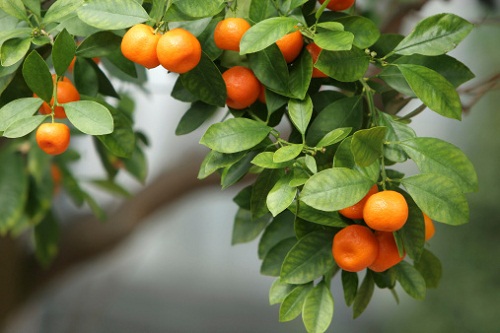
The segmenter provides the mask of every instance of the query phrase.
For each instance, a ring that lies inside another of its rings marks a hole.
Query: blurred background
[[[231,247],[232,225],[237,206],[231,200],[243,185],[221,191],[216,179],[196,180],[197,169],[206,150],[197,143],[205,128],[182,137],[173,134],[178,122],[188,106],[173,100],[169,95],[176,77],[159,68],[148,72],[146,86],[140,92],[135,86],[121,85],[120,90],[129,92],[136,101],[136,127],[148,134],[151,144],[147,152],[150,173],[145,187],[124,176],[120,181],[136,194],[126,202],[95,193],[110,211],[110,220],[104,224],[93,220],[88,210],[76,210],[62,192],[57,201],[57,210],[67,226],[61,246],[61,255],[47,272],[39,268],[34,260],[25,258],[30,248],[13,240],[0,240],[0,282],[0,323],[5,333],[33,333],[232,332],[305,332],[300,318],[288,323],[278,323],[279,307],[268,304],[268,290],[274,279],[260,275],[256,241]],[[436,236],[430,242],[431,249],[443,262],[443,275],[439,288],[429,290],[425,301],[414,301],[399,289],[400,305],[387,290],[377,290],[365,313],[353,321],[351,308],[346,308],[338,276],[332,283],[335,305],[334,320],[328,332],[440,332],[500,332],[500,247],[498,242],[500,230],[500,182],[498,174],[500,167],[500,95],[497,90],[488,92],[465,114],[461,122],[444,118],[432,112],[424,112],[414,119],[413,127],[419,136],[434,136],[455,144],[469,156],[478,171],[480,190],[468,196],[471,212],[471,223],[458,227],[436,224]],[[402,32],[406,33],[422,18],[441,12],[456,13],[478,26],[451,55],[465,63],[476,74],[476,78],[459,89],[466,89],[479,84],[500,71],[500,50],[499,1],[382,1],[358,0],[358,6],[364,10],[376,10],[380,19],[396,13],[387,9],[402,5],[412,9],[401,22]],[[100,173],[100,165],[90,142],[83,139],[76,142],[83,161],[74,167],[80,177],[92,177]],[[464,105],[474,102],[474,96],[463,95]]]

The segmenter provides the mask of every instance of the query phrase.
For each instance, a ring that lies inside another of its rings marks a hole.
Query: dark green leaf
[[[268,209],[274,217],[287,209],[293,201],[297,193],[297,189],[294,187],[289,185],[292,175],[289,173],[284,175],[280,178],[269,192],[266,198],[266,204]]]
[[[37,259],[43,266],[47,267],[52,261],[58,253],[59,231],[59,227],[56,220],[52,214],[48,214],[42,221],[35,226],[34,231],[34,237],[36,249],[36,255]]]
[[[184,135],[190,133],[198,128],[210,118],[216,111],[218,107],[201,102],[194,102],[191,106],[186,112],[181,119],[175,130],[175,135]]]
[[[413,129],[407,125],[400,121],[395,117],[383,112],[379,112],[379,124],[387,128],[386,138],[387,142],[384,146],[384,156],[390,160],[396,162],[402,162],[406,161],[407,157],[406,153],[404,151],[397,143],[405,140],[414,138],[416,135]]]
[[[260,173],[255,182],[253,187],[251,199],[251,207],[252,215],[256,218],[260,217],[268,213],[269,211],[267,207],[266,199],[269,193],[276,183],[283,175],[284,171],[280,169],[265,169]]]
[[[357,293],[358,285],[359,281],[358,276],[356,272],[349,272],[344,270],[343,269],[341,273],[341,277],[342,283],[344,296],[346,304],[349,308],[352,305],[356,297]]]
[[[240,54],[254,53],[263,50],[285,35],[293,31],[298,23],[297,19],[290,17],[273,17],[259,22],[250,28],[244,35],[240,42]]]
[[[407,293],[407,294],[416,299],[421,300],[425,299],[426,291],[426,284],[424,279],[417,269],[416,269],[406,261],[402,261],[391,269],[395,272],[396,278]]]
[[[114,51],[120,49],[121,39],[119,36],[109,31],[101,31],[91,35],[84,39],[78,47],[75,55],[88,58],[103,57],[107,56]]]
[[[290,321],[294,319],[299,316],[302,311],[304,302],[306,297],[309,293],[312,288],[312,282],[307,284],[297,286],[286,296],[281,305],[279,313],[279,321],[282,322]]]
[[[263,275],[270,276],[274,276],[279,277],[283,261],[290,250],[296,243],[297,239],[293,236],[284,239],[280,241],[269,250],[266,254],[261,265],[260,272]]]
[[[210,151],[206,156],[201,164],[198,176],[199,179],[203,179],[207,177],[216,171],[222,168],[228,167],[241,160],[245,155],[243,152],[231,154],[225,154],[214,151]]]
[[[266,88],[278,94],[291,97],[291,93],[289,87],[289,74],[287,65],[278,47],[274,44],[259,52],[251,54],[248,57],[250,67],[260,82],[266,86]]]
[[[259,259],[263,259],[269,250],[282,240],[295,236],[294,229],[294,223],[295,217],[292,213],[288,211],[284,211],[284,212],[276,216],[270,224],[266,228],[259,242],[258,249],[258,253]]]
[[[353,318],[359,317],[364,311],[367,307],[373,295],[375,285],[372,274],[368,270],[359,289],[356,294],[353,304]]]
[[[299,206],[297,211],[297,202],[293,202],[289,207],[290,210],[300,218],[306,221],[326,226],[335,227],[344,227],[347,225],[344,221],[339,215],[337,211],[329,212],[321,211],[308,206],[304,202],[299,202]]]
[[[307,94],[310,84],[312,76],[313,66],[312,58],[309,52],[303,50],[299,57],[294,61],[294,65],[290,68],[289,75],[289,87],[291,95],[296,96],[297,99],[302,100],[306,98]]]
[[[45,101],[48,102],[51,100],[53,91],[53,83],[51,74],[47,65],[43,59],[37,51],[33,50],[26,58],[22,70],[23,76],[29,88],[36,94]]]
[[[369,166],[382,156],[383,152],[383,145],[387,131],[386,127],[379,126],[368,129],[360,130],[354,133],[351,143],[351,148],[356,164],[363,167]]]
[[[233,230],[232,235],[232,243],[233,245],[252,241],[261,233],[270,221],[269,215],[265,215],[261,217],[256,219],[252,218],[251,212],[240,208],[237,212],[235,218]]]
[[[54,22],[61,22],[61,18],[62,19],[69,15],[74,13],[78,8],[82,6],[84,0],[58,0],[53,3],[49,8],[45,14],[42,22],[46,24]]]
[[[340,23],[344,26],[344,30],[350,32],[354,35],[354,39],[352,44],[361,49],[367,48],[373,45],[380,37],[380,33],[375,23],[369,19],[365,17],[361,16],[343,16],[334,20]]]
[[[358,80],[363,77],[369,65],[369,58],[364,51],[354,46],[350,51],[333,51],[323,50],[320,54],[316,63],[315,62],[315,67],[329,76],[341,82],[353,82]]]
[[[136,139],[131,122],[123,112],[114,108],[108,107],[112,114],[114,127],[112,133],[105,135],[101,135],[97,136],[100,142],[113,154],[119,157],[129,158],[133,155],[136,148]]]
[[[400,193],[404,196],[409,208],[409,213],[407,221],[401,229],[397,231],[397,235],[396,239],[400,239],[404,245],[405,250],[409,257],[418,262],[424,248],[425,238],[424,221],[422,212],[411,197],[406,192],[399,190]]]
[[[419,261],[415,262],[415,267],[420,273],[423,277],[425,281],[427,288],[437,288],[441,279],[442,273],[442,266],[440,261],[433,253],[426,249],[424,249]]]
[[[68,33],[66,29],[63,29],[58,35],[55,40],[52,51],[52,59],[55,71],[58,76],[63,76],[68,68],[73,59],[75,55],[75,51],[76,47],[73,37]]]
[[[251,167],[251,161],[255,156],[257,152],[249,152],[244,155],[242,159],[239,160],[233,164],[225,168],[222,173],[221,178],[221,184],[223,190],[235,184],[248,173]]]

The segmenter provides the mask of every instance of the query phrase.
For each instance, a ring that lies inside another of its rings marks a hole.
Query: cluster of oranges
[[[377,185],[373,185],[364,198],[354,205],[338,211],[341,215],[354,220],[364,220],[364,224],[352,224],[344,228],[334,235],[332,249],[332,254],[339,267],[347,271],[356,272],[368,268],[376,272],[382,272],[392,267],[404,259],[405,255],[404,251],[398,249],[393,233],[404,226],[408,218],[408,205],[404,197],[401,193],[391,190],[378,191]],[[423,214],[425,226],[425,241],[429,240],[434,234],[434,226],[432,221],[427,215]]]

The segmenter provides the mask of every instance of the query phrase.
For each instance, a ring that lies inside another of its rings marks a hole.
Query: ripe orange
[[[307,50],[311,55],[313,60],[313,64],[315,64],[316,63],[320,53],[322,50],[318,45],[313,42],[308,44],[307,44],[306,48]],[[327,75],[318,69],[314,67],[313,69],[312,76],[314,78],[325,78],[329,76]]]
[[[352,7],[355,2],[355,0],[331,0],[327,6],[327,8],[333,11],[342,11]],[[319,0],[320,4],[322,4],[327,0]]]
[[[397,246],[392,232],[386,232],[378,231],[374,233],[378,243],[378,254],[375,260],[368,268],[376,272],[382,272],[395,265],[404,259],[405,253],[400,257]]]
[[[333,256],[338,266],[344,270],[352,272],[358,272],[370,266],[376,259],[378,252],[378,242],[373,232],[367,227],[354,224],[346,227],[336,233],[333,240],[332,251]]]
[[[197,66],[200,61],[202,52],[201,45],[197,38],[190,32],[182,28],[175,28],[162,35],[158,42],[157,49],[158,58],[162,66],[169,71],[177,73],[185,73]]]
[[[69,73],[70,72],[73,72],[76,60],[76,55],[71,62],[68,68]],[[91,59],[95,62],[93,63],[99,64],[100,62],[100,58],[96,57]]]
[[[251,70],[242,66],[234,66],[223,73],[222,76],[226,85],[227,95],[226,103],[230,108],[237,109],[243,109],[251,105],[257,100],[261,90],[261,84]]]
[[[261,84],[260,90],[258,98],[259,101],[264,104],[266,103],[265,86]]]
[[[214,30],[214,41],[217,47],[224,50],[240,51],[240,43],[241,39],[244,34],[251,26],[245,19],[241,18],[226,18],[217,24]]]
[[[80,100],[80,95],[77,89],[67,77],[63,77],[61,81],[57,82],[57,103],[60,104],[76,101]],[[50,104],[43,102],[39,110],[41,114],[51,114],[52,110],[51,106],[54,104],[54,100],[52,97]],[[66,114],[63,106],[57,105],[54,109],[54,116],[57,118],[66,118]],[[53,81],[55,82],[57,76],[53,75]],[[36,94],[33,95],[36,97]]]
[[[51,169],[50,169],[53,182],[54,186],[54,194],[56,194],[59,192],[62,176],[62,174],[60,169],[56,164],[52,163],[51,165]]]
[[[366,195],[357,203],[349,207],[339,210],[339,213],[345,217],[352,219],[362,219],[363,217],[363,209],[365,205],[366,202],[370,196],[378,192],[378,188],[376,184],[371,187]]]
[[[363,211],[363,217],[367,225],[371,228],[375,230],[391,232],[400,229],[406,223],[408,216],[408,205],[403,195],[395,191],[389,190],[376,193],[369,197],[365,204]]]
[[[433,237],[435,232],[435,227],[433,221],[424,213],[423,212],[425,227],[425,241],[427,241]]]
[[[62,123],[42,123],[36,131],[36,140],[38,145],[42,150],[48,154],[53,155],[57,155],[63,153],[68,148],[70,141],[70,130],[68,126]]]
[[[121,51],[124,56],[131,61],[141,65],[149,69],[157,67],[160,63],[157,54],[157,44],[162,34],[156,33],[153,27],[144,24],[138,24],[131,27],[124,35],[121,42]]]
[[[287,63],[291,63],[297,58],[300,53],[302,49],[304,44],[301,32],[297,30],[293,32],[286,35],[279,39],[276,43],[278,47],[283,55]]]

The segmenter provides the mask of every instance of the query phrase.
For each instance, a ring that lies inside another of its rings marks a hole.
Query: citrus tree
[[[463,107],[456,87],[475,77],[465,65],[448,54],[471,32],[473,24],[456,15],[444,13],[422,19],[407,36],[382,33],[372,20],[357,13],[355,0],[242,0],[236,1],[211,0],[60,0],[54,1],[14,0],[0,2],[0,133],[3,137],[0,149],[0,233],[13,236],[32,232],[39,262],[47,265],[57,253],[58,219],[52,208],[52,196],[62,186],[78,207],[87,203],[98,217],[105,219],[104,211],[71,170],[70,164],[79,158],[77,149],[70,146],[71,137],[91,135],[107,177],[92,183],[119,196],[127,191],[114,181],[119,172],[126,172],[143,182],[147,174],[144,151],[148,136],[134,129],[133,109],[129,99],[115,91],[112,80],[132,80],[147,69],[161,66],[177,79],[170,96],[190,105],[175,130],[181,136],[209,123],[199,142],[210,149],[197,174],[201,180],[216,172],[224,189],[236,184],[243,178],[251,180],[234,198],[237,209],[231,243],[249,242],[259,237],[258,256],[262,259],[261,274],[277,277],[269,292],[270,304],[280,304],[279,321],[290,321],[301,315],[307,332],[323,332],[330,326],[334,311],[334,301],[330,290],[333,277],[340,274],[345,300],[356,318],[366,309],[376,286],[396,294],[397,284],[414,299],[424,299],[427,289],[439,286],[441,262],[425,245],[434,233],[434,221],[450,225],[467,224],[470,214],[465,194],[478,190],[477,176],[469,159],[454,145],[435,137],[418,137],[411,126],[412,118],[425,111],[460,121]],[[418,167],[418,173],[405,176],[398,167],[409,159]]]

